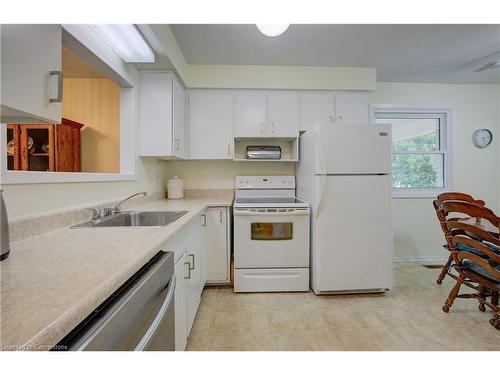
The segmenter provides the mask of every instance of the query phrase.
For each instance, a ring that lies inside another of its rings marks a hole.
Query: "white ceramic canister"
[[[180,199],[184,198],[184,184],[183,180],[178,178],[178,176],[174,176],[174,178],[167,181],[167,195],[169,199]]]

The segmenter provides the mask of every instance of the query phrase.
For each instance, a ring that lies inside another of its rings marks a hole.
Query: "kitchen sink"
[[[111,227],[163,227],[168,225],[175,221],[188,212],[189,211],[128,211],[118,213],[111,216],[95,220],[88,221],[71,227],[72,228],[88,228]]]

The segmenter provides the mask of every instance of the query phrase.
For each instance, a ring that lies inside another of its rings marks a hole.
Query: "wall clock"
[[[473,133],[472,137],[473,143],[476,147],[481,148],[485,148],[489,145],[491,144],[493,136],[491,131],[487,129],[478,129]]]

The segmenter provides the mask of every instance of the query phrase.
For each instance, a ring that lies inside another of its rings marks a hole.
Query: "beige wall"
[[[234,188],[234,177],[240,175],[294,175],[294,163],[280,162],[234,162],[230,160],[196,161],[170,161],[165,164],[167,178],[171,178],[176,175],[183,179],[185,184],[185,189],[205,189]]]
[[[120,169],[119,152],[120,143],[119,114],[120,91],[118,86],[108,79],[90,78],[65,78],[64,83],[63,117],[85,124],[81,132],[81,162],[82,172],[118,173]]]
[[[377,88],[370,98],[371,104],[392,104],[410,107],[443,108],[452,108],[452,158],[453,190],[466,192],[486,201],[488,206],[498,212],[500,211],[500,143],[498,138],[500,134],[500,85],[458,85],[395,83],[378,83]],[[393,210],[395,245],[395,257],[421,257],[430,259],[445,256],[441,247],[444,241],[432,205],[432,199],[393,199]],[[485,149],[478,149],[472,143],[472,132],[479,128],[490,128],[495,136],[492,145]]]

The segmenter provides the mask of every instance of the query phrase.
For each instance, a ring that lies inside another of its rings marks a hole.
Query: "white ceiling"
[[[186,59],[189,64],[268,65],[333,66],[377,67],[377,81],[396,82],[475,83],[500,83],[500,69],[476,73],[474,70],[495,58],[500,58],[500,25],[291,25],[283,35],[273,38],[262,35],[254,25],[195,25],[184,24],[170,26]]]

